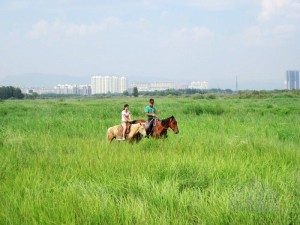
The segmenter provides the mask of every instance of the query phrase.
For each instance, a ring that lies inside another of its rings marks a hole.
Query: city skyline
[[[161,91],[175,89],[201,89],[203,90],[208,89],[208,82],[202,81],[201,83],[200,81],[188,83],[176,83],[172,81],[141,82],[128,82],[127,78],[123,76],[93,75],[95,76],[91,76],[90,84],[57,84],[52,87],[48,86],[44,87],[20,87],[23,93],[31,93],[35,92],[38,94],[59,94],[84,95],[105,94],[110,93],[117,94],[121,94],[125,92],[125,91],[132,92],[133,88],[137,87],[139,91]]]
[[[75,76],[55,75],[53,76],[45,74],[27,74],[26,77],[20,76],[16,76],[11,79],[7,79],[1,82],[0,80],[0,86],[4,86],[29,87],[49,87],[61,84],[81,85],[85,85],[90,84],[91,76]],[[208,82],[200,79],[196,80],[175,80],[159,78],[153,76],[150,78],[140,77],[136,77],[132,80],[126,77],[129,81],[128,85],[131,85],[133,83],[141,83],[162,82],[173,82],[179,84],[184,84],[189,85],[194,82]],[[286,70],[284,74],[281,78],[279,82],[281,87],[275,88],[245,88],[245,85],[243,84],[244,80],[241,81],[241,86],[239,81],[239,86],[243,87],[238,90],[267,90],[282,89],[286,89]],[[236,76],[234,81],[231,79],[232,84],[230,88],[220,82],[219,81],[220,85],[215,85],[210,83],[210,88],[227,89],[236,90],[236,84],[238,76]],[[251,85],[257,87],[257,80],[253,80]],[[110,75],[100,75],[103,76],[112,76]],[[114,76],[119,76],[117,75],[111,75]]]
[[[53,87],[48,86],[44,87],[24,87],[17,86],[21,89],[23,93],[31,93],[35,92],[38,94],[46,94],[53,93],[57,94],[88,95],[101,94],[114,93],[121,94],[127,91],[132,92],[133,88],[137,87],[139,91],[157,91],[185,89],[199,89],[204,90],[213,89],[215,88],[209,88],[208,82],[204,81],[193,81],[189,83],[178,83],[171,81],[163,81],[141,82],[131,82],[129,83],[126,77],[122,76],[95,75],[91,76],[91,80],[90,84],[57,84]],[[299,71],[295,70],[287,70],[285,76],[285,90],[299,90]],[[238,80],[236,76],[236,87],[235,91],[238,91]]]
[[[117,0],[107,1],[59,0],[54,2],[49,0],[2,0],[0,4],[0,84],[13,84],[23,79],[29,81],[32,74],[39,74],[45,81],[53,77],[74,77],[79,80],[85,80],[91,74],[97,73],[106,74],[121,74],[134,81],[170,80],[177,82],[208,81],[212,88],[230,89],[234,90],[237,76],[240,90],[251,89],[284,89],[284,74],[286,70],[300,70],[300,4],[298,0],[247,0],[243,1],[233,0],[188,0],[184,1],[154,0],[139,1],[135,0],[123,1]]]

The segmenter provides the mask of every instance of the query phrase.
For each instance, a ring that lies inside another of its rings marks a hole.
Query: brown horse
[[[146,133],[145,124],[141,122],[140,123],[132,124],[129,129],[130,129],[126,138],[127,141],[131,142],[135,141],[139,141],[141,138],[141,136],[146,136]],[[113,139],[117,139],[117,140],[122,138],[122,133],[123,129],[121,125],[116,125],[107,129],[107,140],[110,144],[111,143]]]
[[[157,118],[154,118],[155,121],[152,122],[154,122],[152,132],[151,130],[147,130],[151,135],[153,137],[158,138],[163,137],[167,137],[167,131],[169,128],[173,130],[175,134],[178,134],[179,132],[178,125],[177,127],[177,122],[174,116],[172,116],[165,119],[161,120]],[[146,122],[147,124],[146,120],[142,119],[134,121],[137,122]]]

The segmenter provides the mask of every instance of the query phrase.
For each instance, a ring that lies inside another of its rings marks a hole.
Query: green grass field
[[[143,111],[148,102],[146,98],[22,100],[0,101],[0,224],[173,224],[300,224],[300,98],[270,98],[263,99],[223,99],[163,98],[157,98],[155,103],[161,119],[174,115],[178,123],[180,132],[176,136],[171,130],[167,139],[155,140],[146,138],[137,144],[130,144],[126,142],[107,144],[105,138],[107,128],[120,122],[120,114],[124,103],[128,103],[134,119],[145,118]]]

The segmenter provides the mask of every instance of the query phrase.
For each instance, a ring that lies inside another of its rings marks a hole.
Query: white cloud
[[[94,34],[108,30],[110,28],[118,26],[120,23],[118,18],[112,17],[108,17],[98,23],[88,24],[83,24],[65,23],[58,20],[53,22],[49,22],[45,20],[41,20],[34,24],[32,26],[31,30],[27,33],[27,37],[34,39],[46,38],[52,40],[59,40],[60,38],[73,37],[81,37]]]
[[[28,37],[33,38],[33,39],[42,37],[47,35],[49,31],[49,24],[48,22],[44,20],[41,20],[39,21],[32,26],[32,28],[28,34]]]
[[[259,26],[251,26],[244,30],[244,31],[242,35],[243,37],[243,39],[246,45],[251,46],[253,46],[262,45],[265,38],[265,34],[262,31]]]
[[[214,0],[206,1],[192,0],[183,1],[183,2],[189,5],[195,6],[206,10],[226,10],[233,7],[235,5],[241,1],[235,0]]]
[[[261,7],[262,7],[261,11],[259,15],[259,20],[263,21],[267,21],[278,15],[283,15],[287,17],[299,17],[300,15],[300,4],[298,0],[261,0]]]
[[[167,4],[174,5],[188,6],[192,7],[196,7],[203,10],[216,11],[228,10],[229,9],[237,5],[237,4],[241,4],[241,0],[200,0],[202,1],[196,0],[146,0],[142,2],[146,2],[148,6],[155,5]],[[242,0],[248,2],[252,1],[254,0]]]
[[[206,27],[195,27],[191,29],[192,35],[196,40],[206,39],[209,38],[213,37],[213,35],[214,35],[212,31]]]
[[[244,1],[238,0],[126,0],[126,4],[132,3],[130,4],[137,6],[141,6],[144,8],[153,9],[157,9],[162,7],[162,6],[183,7],[196,8],[201,10],[214,11],[223,11],[231,9],[237,6],[237,5],[241,5],[247,3],[253,3],[253,0],[242,0]],[[113,2],[112,0],[110,1]]]
[[[174,35],[177,40],[190,41],[202,41],[213,37],[214,35],[214,33],[208,28],[203,26],[201,27],[183,28],[180,29],[175,32]]]
[[[284,44],[282,43],[286,43],[294,37],[297,30],[296,26],[292,25],[278,25],[269,29],[265,28],[263,30],[261,26],[251,26],[245,29],[242,35],[243,37],[244,43],[249,46],[270,47],[278,46]]]
[[[280,38],[288,39],[294,37],[294,35],[297,30],[296,26],[292,25],[279,25],[273,29],[273,35],[274,35]]]
[[[300,17],[300,2],[298,1],[296,2],[294,1],[290,4],[292,9],[293,9],[292,12],[291,11],[289,15],[292,17],[299,19]]]
[[[258,16],[259,23],[255,26],[251,26],[245,29],[242,35],[244,40],[246,44],[250,46],[271,47],[275,47],[279,46],[283,44],[288,44],[290,40],[296,37],[298,32],[297,25],[295,25],[299,23],[296,18],[298,14],[300,17],[300,5],[298,0],[261,0],[261,10]]]
[[[261,2],[262,10],[259,16],[260,19],[263,20],[269,20],[272,16],[280,11],[286,5],[288,0],[262,0]]]

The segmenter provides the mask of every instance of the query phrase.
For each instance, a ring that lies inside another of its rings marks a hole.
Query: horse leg
[[[138,133],[135,137],[135,142],[138,143],[142,138],[142,137],[140,133]]]
[[[115,138],[113,134],[109,133],[108,134],[107,136],[107,140],[110,144],[114,138]]]

